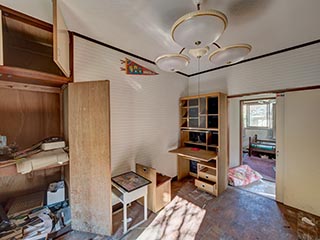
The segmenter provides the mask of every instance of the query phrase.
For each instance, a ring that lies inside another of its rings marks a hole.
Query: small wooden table
[[[123,224],[124,228],[123,232],[124,234],[128,231],[133,229],[147,220],[147,201],[148,185],[152,182],[134,172],[130,171],[117,176],[111,178],[112,182],[112,192],[118,197],[120,201],[123,205]],[[144,197],[144,219],[130,228],[129,230],[127,227],[127,205],[132,202],[142,197]]]

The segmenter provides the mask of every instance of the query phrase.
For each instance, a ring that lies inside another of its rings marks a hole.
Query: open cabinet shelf
[[[71,80],[68,76],[66,77],[63,72],[55,62],[53,58],[54,56],[54,39],[53,26],[50,24],[2,6],[0,6],[0,81],[16,82],[46,86],[60,87]]]

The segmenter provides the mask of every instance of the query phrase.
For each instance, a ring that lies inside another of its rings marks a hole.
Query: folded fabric
[[[68,161],[69,161],[68,154],[62,149],[54,149],[56,150],[48,151],[44,151],[33,155],[29,157],[18,160],[16,164],[18,173],[24,174],[28,173],[32,171],[58,164],[62,164]]]
[[[256,171],[250,168],[250,166],[246,165],[241,165],[241,166],[233,168],[228,170],[228,181],[230,185],[235,186],[244,186],[256,181],[262,179],[262,175]]]

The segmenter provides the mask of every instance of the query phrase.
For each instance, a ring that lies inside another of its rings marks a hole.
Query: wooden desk
[[[217,154],[214,152],[203,150],[201,149],[197,150],[193,150],[193,148],[187,147],[183,147],[179,148],[169,151],[171,153],[175,153],[180,156],[185,157],[192,158],[201,161],[208,162],[214,159],[217,159]]]
[[[182,147],[168,152],[177,154],[177,160],[178,166],[177,165],[178,174],[178,181],[189,175],[196,177],[195,184],[198,188],[216,196],[220,194],[226,189],[227,185],[227,173],[226,164],[218,158],[218,153],[210,151],[193,149],[189,147]],[[197,173],[195,174],[190,172],[190,161],[197,161]]]
[[[190,165],[189,161],[191,160],[195,160],[199,162],[208,162],[212,160],[217,160],[218,156],[217,157],[217,153],[209,151],[203,150],[192,150],[192,148],[188,147],[183,147],[169,151],[171,153],[176,153],[178,157],[177,156],[178,163],[177,167],[178,173],[178,180],[180,180],[189,175],[190,171]]]
[[[139,175],[131,171],[111,178],[112,182],[112,192],[118,197],[120,201],[123,205],[123,224],[124,228],[123,232],[124,234],[128,231],[138,226],[147,220],[147,202],[148,186],[151,182],[143,177]],[[142,197],[144,197],[144,219],[130,228],[129,230],[127,227],[127,205],[132,202]]]

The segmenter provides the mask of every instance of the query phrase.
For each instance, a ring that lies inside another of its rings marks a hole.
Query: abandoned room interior
[[[140,0],[136,1],[66,0],[0,0],[0,240],[30,240],[51,239],[66,240],[137,239],[141,240],[282,239],[320,240],[320,139],[320,0]]]

